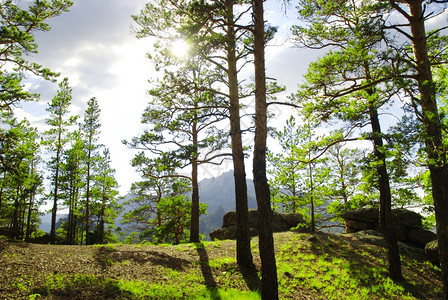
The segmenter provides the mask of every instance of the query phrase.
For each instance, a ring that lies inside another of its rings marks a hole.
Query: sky
[[[83,115],[88,100],[93,97],[97,98],[101,111],[101,133],[100,142],[110,149],[112,166],[116,171],[116,178],[120,186],[120,192],[123,196],[128,192],[132,182],[139,180],[139,176],[129,163],[137,151],[128,148],[122,144],[122,140],[130,139],[142,132],[141,115],[149,99],[147,92],[150,86],[147,80],[157,75],[146,55],[154,41],[149,38],[137,39],[132,28],[135,25],[130,15],[137,14],[144,6],[146,0],[75,0],[70,12],[48,20],[51,27],[50,32],[37,32],[36,37],[39,53],[27,58],[61,74],[58,81],[67,77],[72,88],[72,98],[71,113]],[[285,16],[279,1],[273,1],[266,8],[266,19],[275,26],[279,26],[279,34],[274,46],[268,47],[266,56],[268,76],[276,78],[280,84],[287,85],[290,91],[296,87],[302,73],[306,70],[307,62],[316,56],[312,53],[306,57],[298,57],[298,52],[304,51],[293,47],[287,41],[289,34],[289,28],[294,20],[290,15]],[[20,109],[15,110],[18,118],[26,118],[35,126],[41,129],[45,127],[46,111],[47,106],[58,90],[58,83],[54,83],[29,76],[26,85],[28,89],[41,95],[38,102],[22,104]],[[231,161],[219,167],[203,168],[200,177],[205,178],[217,176],[231,168]],[[282,109],[272,107],[278,116],[282,114]],[[253,137],[247,136],[245,143],[251,143]],[[247,174],[251,176],[250,161],[249,159]]]
[[[131,15],[136,14],[144,7],[146,0],[75,0],[70,11],[48,21],[52,28],[50,32],[40,32],[36,34],[39,53],[28,59],[60,73],[59,81],[67,77],[72,88],[72,99],[71,113],[82,115],[90,98],[97,97],[101,111],[101,135],[100,142],[110,149],[112,166],[116,171],[116,178],[120,186],[120,193],[124,195],[128,193],[131,183],[140,180],[138,173],[131,167],[130,162],[136,152],[123,145],[122,140],[130,139],[142,132],[141,115],[149,99],[147,91],[150,87],[148,80],[157,75],[146,55],[154,41],[149,38],[137,39],[132,29],[134,25]],[[278,83],[287,87],[287,92],[280,97],[285,97],[296,89],[309,63],[317,58],[322,52],[296,48],[289,42],[291,25],[297,21],[292,7],[285,14],[280,0],[265,1],[265,19],[274,26],[278,26],[278,34],[276,40],[266,50],[267,76],[277,79]],[[36,127],[45,128],[46,108],[57,91],[59,85],[30,76],[27,81],[27,88],[41,95],[39,102],[25,103],[15,111],[20,118],[26,117]],[[219,167],[202,168],[199,179],[217,176],[231,168],[231,161]],[[277,116],[274,120],[285,120],[292,111],[290,107],[269,106]],[[251,159],[247,159],[247,176],[251,177]],[[253,137],[248,134],[244,142],[246,146],[252,142]],[[441,22],[446,22],[446,15]]]

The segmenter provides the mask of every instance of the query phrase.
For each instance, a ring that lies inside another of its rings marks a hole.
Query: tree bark
[[[195,243],[200,242],[199,233],[199,198],[198,175],[198,142],[197,121],[197,117],[195,113],[194,116],[192,131],[193,148],[192,161],[192,207],[191,212],[190,235],[190,242]]]
[[[236,55],[236,43],[233,10],[234,0],[226,1],[227,23],[227,37],[228,35],[227,49],[228,67],[227,72],[229,84],[229,99],[230,105],[229,109],[230,119],[230,130],[234,172],[235,194],[237,225],[237,233],[236,239],[237,249],[236,253],[238,265],[243,268],[247,269],[254,268],[250,245],[249,218],[248,210],[247,189],[241,128],[240,123],[240,105],[239,98]]]
[[[271,300],[278,299],[278,285],[273,236],[271,224],[272,212],[270,202],[270,192],[268,182],[266,176],[266,155],[267,121],[266,90],[264,47],[265,45],[264,31],[263,0],[253,0],[254,36],[254,55],[255,77],[255,136],[253,166],[254,183],[258,208],[258,221],[259,243],[260,257],[262,266],[261,293],[262,299]]]
[[[50,240],[52,244],[54,244],[56,240],[56,229],[57,207],[58,196],[59,180],[59,171],[60,155],[61,149],[57,149],[56,162],[56,166],[54,181],[55,179],[54,188],[53,203],[52,214],[51,225],[50,236]],[[61,133],[59,133],[58,141],[58,145],[61,145]]]
[[[87,163],[87,170],[86,201],[86,210],[85,214],[86,232],[85,237],[86,245],[90,245],[90,221],[90,192],[91,162],[91,140],[89,140],[89,145]]]
[[[386,156],[384,152],[382,136],[380,124],[376,108],[371,105],[369,113],[372,128],[374,149],[374,157],[378,179],[380,194],[380,200],[379,219],[381,228],[385,238],[388,257],[388,261],[389,275],[392,280],[396,282],[402,280],[401,262],[399,252],[398,243],[392,217],[391,207],[392,203],[391,198],[391,194],[389,180],[386,163]]]
[[[426,35],[424,12],[422,6],[425,1],[419,0],[408,0],[407,3],[410,9],[410,14],[408,17],[411,29],[413,49],[415,57],[419,94],[420,92],[420,105],[422,110],[424,131],[425,149],[428,156],[429,167],[432,186],[432,193],[435,211],[440,263],[442,272],[442,280],[445,299],[448,299],[448,177],[447,154],[443,146],[443,139],[439,114],[436,99],[435,86],[432,75],[431,67],[428,55],[428,49]]]

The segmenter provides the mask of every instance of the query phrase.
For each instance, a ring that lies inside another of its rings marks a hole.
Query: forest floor
[[[76,246],[29,244],[0,238],[0,299],[259,299],[260,272],[240,272],[235,259],[235,241],[222,241],[175,245],[122,245]],[[424,259],[424,252],[418,249],[402,246],[401,251],[404,280],[397,284],[387,278],[387,257],[381,240],[351,235],[318,233],[313,235],[303,233],[288,232],[274,234],[280,299],[442,299],[442,286],[440,280],[440,270]],[[256,267],[260,271],[260,263],[257,238],[252,238],[252,250]]]

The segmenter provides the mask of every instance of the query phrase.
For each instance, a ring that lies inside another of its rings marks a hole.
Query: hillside
[[[115,245],[93,246],[38,245],[0,239],[0,299],[179,299],[258,299],[259,277],[252,273],[242,273],[235,263],[235,241],[208,242],[173,246],[169,245]],[[405,281],[400,284],[394,284],[387,278],[385,250],[381,247],[366,242],[358,235],[319,234],[313,235],[288,232],[275,234],[275,241],[281,299],[437,299],[442,297],[441,290],[440,273],[433,265],[422,260],[419,252],[402,249]],[[256,266],[260,268],[256,237],[252,243]]]
[[[235,210],[235,188],[234,184],[233,171],[228,171],[215,178],[208,178],[199,182],[200,196],[200,201],[208,205],[207,211],[207,215],[201,216],[200,229],[200,233],[204,235],[206,240],[209,240],[209,233],[221,227],[223,215],[230,210]],[[124,205],[123,210],[118,216],[115,222],[116,226],[121,228],[126,235],[135,230],[126,224],[121,224],[123,214],[131,209],[131,205]],[[249,208],[254,209],[257,207],[253,182],[253,181],[249,179],[247,180],[248,192],[248,204]],[[45,232],[50,232],[51,224],[51,213],[46,213],[41,218],[41,225],[38,227]],[[60,213],[57,217],[58,222],[67,217],[66,214]],[[132,196],[128,194],[124,199],[119,201],[120,205]],[[219,194],[215,192],[219,190]]]
[[[235,210],[235,189],[233,171],[228,171],[215,178],[211,178],[205,179],[199,182],[199,187],[200,201],[208,205],[207,211],[207,215],[201,216],[200,227],[200,233],[204,235],[207,240],[209,240],[209,233],[214,230],[219,229],[222,225],[222,218],[227,211]],[[247,178],[248,207],[255,210],[257,206],[253,181]]]

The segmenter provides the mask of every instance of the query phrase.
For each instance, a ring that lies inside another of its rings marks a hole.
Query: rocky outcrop
[[[271,223],[273,232],[281,232],[290,230],[292,228],[296,227],[300,224],[306,225],[302,215],[295,213],[280,213],[274,212]],[[237,220],[235,211],[228,211],[223,217],[223,224],[221,228],[210,233],[210,239],[215,240],[236,239],[236,230]],[[252,237],[258,235],[257,229],[258,211],[256,210],[249,210],[249,223],[250,233]]]
[[[437,239],[432,241],[426,244],[425,248],[425,252],[429,260],[434,264],[439,265],[440,261],[439,262],[438,243]]]
[[[404,209],[394,209],[392,212],[397,238],[400,241],[413,246],[421,248],[425,248],[426,244],[436,238],[435,233],[423,229],[422,222],[422,217],[418,213]],[[345,221],[346,225],[346,233],[352,233],[364,230],[374,230],[381,232],[379,224],[379,208],[362,208],[357,210],[347,212],[342,215],[342,217]]]

